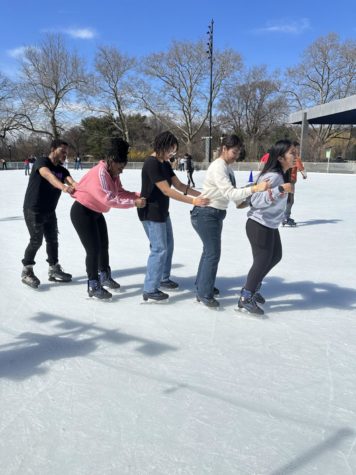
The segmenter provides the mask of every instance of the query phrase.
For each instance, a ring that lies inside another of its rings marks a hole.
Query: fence
[[[356,160],[351,162],[344,163],[310,162],[304,162],[305,167],[308,172],[331,173],[356,174]],[[259,162],[239,162],[232,165],[235,171],[258,171],[259,167]],[[24,170],[24,162],[7,162],[7,170]],[[143,165],[143,162],[128,162],[126,169],[141,169]],[[196,162],[194,165],[196,171],[201,170],[206,170],[210,164],[206,162]],[[89,169],[96,165],[98,162],[82,162],[82,169]],[[74,169],[75,164],[70,162],[69,165],[69,169]]]

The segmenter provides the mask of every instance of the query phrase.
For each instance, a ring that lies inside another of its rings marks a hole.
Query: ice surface
[[[356,473],[356,176],[308,174],[308,180],[298,182],[292,217],[299,223],[297,228],[281,228],[284,255],[282,261],[266,279],[263,289],[267,319],[253,318],[234,311],[239,291],[251,263],[251,252],[245,233],[246,210],[236,210],[231,204],[223,228],[223,249],[217,279],[222,309],[215,311],[195,302],[193,289],[195,275],[201,251],[201,243],[190,224],[189,206],[171,200],[171,214],[175,235],[175,251],[172,277],[180,283],[181,291],[172,293],[168,304],[142,304],[142,286],[148,253],[148,242],[135,210],[112,210],[106,215],[110,239],[110,256],[113,275],[121,284],[123,291],[115,294],[112,303],[87,300],[84,252],[68,216],[72,200],[67,194],[61,197],[57,212],[60,234],[60,262],[64,270],[73,274],[73,283],[65,284],[48,282],[44,244],[37,256],[35,270],[42,283],[38,291],[26,287],[20,281],[21,261],[29,237],[21,211],[27,179],[22,171],[0,171],[1,316],[0,321],[0,474],[39,475],[155,474],[170,475],[181,474],[248,475],[306,474],[339,475]],[[132,191],[140,189],[140,171],[128,170],[122,176],[123,186]],[[238,185],[244,185],[248,178],[248,171],[237,174]],[[204,172],[195,172],[197,187],[202,184]],[[85,171],[72,171],[73,178],[78,179]]]

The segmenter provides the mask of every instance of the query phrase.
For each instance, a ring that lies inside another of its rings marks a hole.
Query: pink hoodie
[[[112,207],[119,208],[129,208],[135,206],[135,201],[141,194],[134,192],[129,192],[123,189],[119,176],[113,179],[107,170],[105,161],[100,161],[96,166],[91,169],[88,173],[84,175],[77,185],[75,191],[72,195],[76,200],[84,206],[98,213],[108,212]]]

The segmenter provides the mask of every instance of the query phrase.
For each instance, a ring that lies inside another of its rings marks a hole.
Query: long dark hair
[[[285,182],[289,181],[290,170],[288,170],[284,173],[281,163],[279,159],[284,156],[293,145],[291,141],[287,139],[277,141],[270,149],[269,152],[269,157],[262,170],[260,176],[265,174],[269,172],[276,172],[282,174]]]

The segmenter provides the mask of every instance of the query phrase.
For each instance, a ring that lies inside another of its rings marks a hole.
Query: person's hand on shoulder
[[[263,192],[270,188],[270,184],[269,180],[265,180],[257,184],[252,186],[252,193]]]

